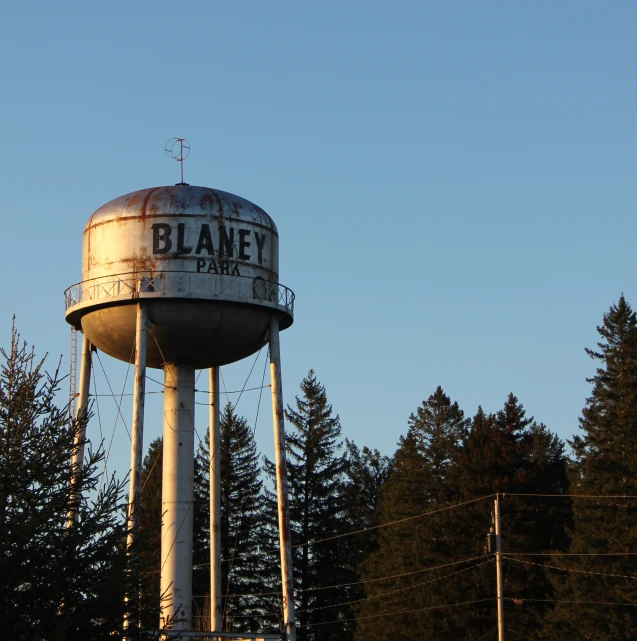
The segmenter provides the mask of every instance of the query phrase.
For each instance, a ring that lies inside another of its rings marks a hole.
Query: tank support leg
[[[162,520],[160,592],[162,596],[160,607],[160,629],[190,630],[192,621],[192,572],[193,516],[194,448],[194,367],[190,365],[164,364],[164,422],[163,437]]]
[[[220,367],[214,367],[209,369],[209,379],[210,425],[209,432],[210,466],[209,472],[210,486],[210,574],[211,588],[210,609],[210,621],[211,631],[221,631],[222,618],[221,587],[221,526],[220,503],[220,396],[219,389]]]
[[[132,428],[131,429],[131,450],[129,490],[128,517],[127,550],[130,558],[131,549],[136,541],[139,527],[139,513],[141,489],[141,478],[143,454],[143,436],[145,392],[148,313],[147,306],[142,300],[137,305],[134,362],[135,371],[134,378]],[[134,614],[128,611],[124,621],[124,628],[128,629]]]
[[[92,346],[86,335],[83,335],[77,408],[77,419],[83,419],[75,441],[75,447],[71,463],[74,473],[78,473],[83,469],[86,431],[86,418],[88,410],[90,382],[92,361]],[[70,505],[67,517],[67,527],[71,526],[78,519],[79,515],[77,502],[79,501],[80,497],[76,495],[73,489],[74,482],[72,481],[70,497]]]
[[[284,421],[279,333],[279,319],[273,315],[270,324],[269,341],[271,386],[274,436],[277,498],[282,582],[284,622],[287,641],[296,641],[295,607],[294,603],[292,557],[288,492],[287,468],[286,459]]]
[[[148,314],[146,304],[140,301],[137,306],[136,331],[136,337],[134,357],[135,371],[133,397],[133,409],[131,443],[130,482],[128,513],[129,530],[127,540],[127,549],[131,547],[136,540],[139,523],[139,506],[141,487],[141,476],[143,452],[143,437],[146,367],[147,328],[148,322]]]

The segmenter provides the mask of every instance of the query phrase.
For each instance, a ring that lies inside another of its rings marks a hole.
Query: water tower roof
[[[263,209],[251,202],[236,195],[216,189],[184,184],[143,189],[118,197],[99,208],[90,218],[84,229],[115,219],[146,218],[173,216],[201,216],[207,214],[229,220],[246,221],[266,227],[277,233],[276,225],[272,219]]]

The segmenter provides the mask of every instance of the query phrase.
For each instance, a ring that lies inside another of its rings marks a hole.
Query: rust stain
[[[138,220],[143,222],[153,218],[164,218],[174,216],[174,214],[167,212],[160,212],[149,215],[144,214],[133,216],[127,216],[121,219],[115,218],[100,221],[89,227],[84,233],[88,233],[91,229],[95,229],[100,226],[110,224],[116,224],[125,222]],[[240,218],[228,217],[225,218],[221,215],[218,217],[227,223],[247,223],[255,227],[266,230],[278,237],[278,231],[274,228],[264,224],[246,220],[245,217]],[[201,214],[181,214],[180,217],[205,221],[206,217]]]
[[[142,202],[141,206],[138,208],[141,213],[141,217],[145,217],[147,213],[147,207],[150,199],[153,193],[160,188],[154,188],[147,191]]]
[[[127,199],[126,206],[130,208],[137,205],[138,202],[140,198],[140,194],[139,192],[135,192],[131,197]]]
[[[204,210],[211,211],[209,212],[214,213],[215,209],[214,205],[216,201],[218,207],[218,198],[212,198],[217,195],[211,190],[206,188],[201,196],[199,206]]]

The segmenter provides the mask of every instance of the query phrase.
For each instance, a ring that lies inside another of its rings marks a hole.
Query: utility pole
[[[500,524],[500,513],[499,494],[496,493],[494,515],[494,519],[496,543],[496,550],[495,554],[496,560],[497,598],[498,626],[498,641],[504,641],[504,625],[503,602],[502,575],[501,525]]]

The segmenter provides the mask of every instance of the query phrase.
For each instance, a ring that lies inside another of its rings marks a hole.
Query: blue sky
[[[214,2],[4,3],[0,31],[2,143],[0,162],[3,290],[0,325],[6,346],[13,313],[24,337],[41,353],[68,355],[68,330],[63,317],[63,290],[80,278],[81,231],[86,220],[103,202],[137,189],[178,182],[178,166],[163,154],[164,143],[174,135],[188,138],[193,149],[185,167],[186,181],[236,193],[262,206],[275,219],[281,236],[281,281],[297,293],[296,323],[282,335],[285,401],[292,402],[301,378],[314,367],[342,421],[343,435],[389,454],[406,429],[408,415],[440,385],[471,416],[481,403],[487,412],[498,410],[512,390],[530,413],[565,439],[574,434],[595,366],[583,351],[597,341],[596,326],[622,292],[637,307],[637,5],[634,1],[364,2]],[[148,402],[146,442],[161,433],[161,395]],[[128,462],[127,437],[119,426],[110,464],[125,472]],[[251,359],[223,370],[229,389],[241,388],[252,363]],[[269,402],[260,409],[258,439],[264,454],[271,451]],[[103,357],[112,385],[121,392],[126,368]],[[259,393],[245,393],[238,408],[252,422]],[[104,398],[101,413],[108,434],[115,416]],[[249,386],[259,385],[263,360],[259,362]],[[202,435],[208,423],[203,411],[196,419]]]

